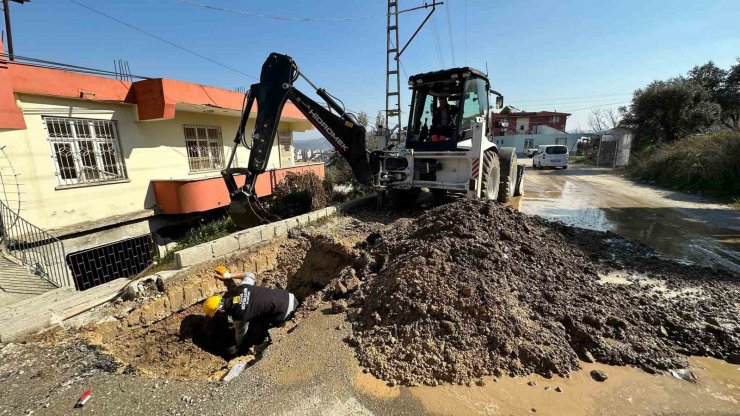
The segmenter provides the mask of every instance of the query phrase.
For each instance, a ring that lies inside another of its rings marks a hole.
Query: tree
[[[360,111],[357,115],[357,119],[360,125],[367,128],[369,124],[369,117],[366,112],[362,111]]]
[[[587,123],[594,132],[599,132],[611,129],[619,126],[622,117],[619,111],[612,107],[600,107],[592,110],[589,115]]]
[[[694,67],[688,74],[688,78],[700,85],[708,92],[713,102],[720,104],[721,112],[718,121],[721,123],[722,127],[734,130],[740,130],[740,59],[738,59],[738,63],[728,70],[724,70],[718,67],[711,61],[703,65]]]
[[[708,129],[718,121],[721,111],[720,105],[712,101],[710,93],[698,83],[684,77],[678,77],[664,81],[654,81],[643,89],[639,89],[634,92],[632,102],[624,114],[623,124],[634,130],[636,139],[640,142],[654,143],[671,142],[685,136],[702,132]]]
[[[740,58],[738,58],[737,63],[727,72],[727,76],[725,80],[723,100],[720,104],[722,107],[722,123],[727,127],[734,130],[740,130]]]

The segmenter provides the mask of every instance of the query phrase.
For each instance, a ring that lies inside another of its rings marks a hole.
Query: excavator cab
[[[409,85],[412,90],[411,110],[410,114],[405,147],[419,151],[443,151],[456,149],[459,143],[470,138],[472,123],[478,116],[488,119],[490,85],[487,76],[474,68],[464,67],[413,75],[409,79]]]

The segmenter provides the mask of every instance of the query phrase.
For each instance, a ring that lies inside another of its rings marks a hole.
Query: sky
[[[267,55],[273,51],[292,55],[301,69],[312,81],[341,99],[349,110],[368,112],[372,121],[384,106],[386,29],[386,0],[33,0],[22,5],[10,3],[15,54],[101,69],[113,70],[113,60],[126,59],[133,74],[178,79],[231,89],[253,84]],[[653,81],[683,74],[693,67],[711,60],[726,69],[740,57],[740,0],[633,1],[555,0],[530,1],[444,0],[402,56],[402,108],[407,110],[410,96],[404,82],[407,75],[457,66],[472,66],[488,72],[494,89],[505,95],[505,103],[527,111],[553,110],[571,112],[566,129],[588,130],[588,113],[596,107],[613,107],[628,104],[633,91]],[[428,12],[421,10],[402,14],[399,23],[401,43],[408,39]],[[152,37],[75,3],[80,3],[158,37]],[[424,0],[398,0],[401,10],[422,4]],[[317,131],[300,134],[298,138],[318,137]],[[310,86],[300,81],[298,88],[310,94]],[[243,12],[213,10],[202,5]]]

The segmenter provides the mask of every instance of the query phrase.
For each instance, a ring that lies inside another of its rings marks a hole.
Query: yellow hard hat
[[[206,315],[210,317],[213,317],[219,309],[222,300],[222,296],[216,295],[208,298],[203,304],[203,310]]]

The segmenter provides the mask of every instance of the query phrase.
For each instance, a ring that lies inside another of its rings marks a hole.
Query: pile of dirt
[[[348,341],[355,346],[359,361],[375,375],[392,383],[437,385],[442,382],[468,383],[484,376],[539,374],[547,377],[557,374],[563,376],[579,368],[579,359],[617,365],[634,365],[649,372],[688,367],[687,355],[709,355],[731,361],[740,359],[739,322],[740,277],[727,271],[676,264],[659,258],[646,247],[608,233],[594,232],[553,224],[494,203],[466,200],[435,208],[414,219],[401,219],[380,234],[373,234],[364,245],[373,260],[358,274],[363,282],[349,298],[349,318],[353,321],[354,335]],[[604,283],[603,275],[615,270],[627,270],[623,284]]]

